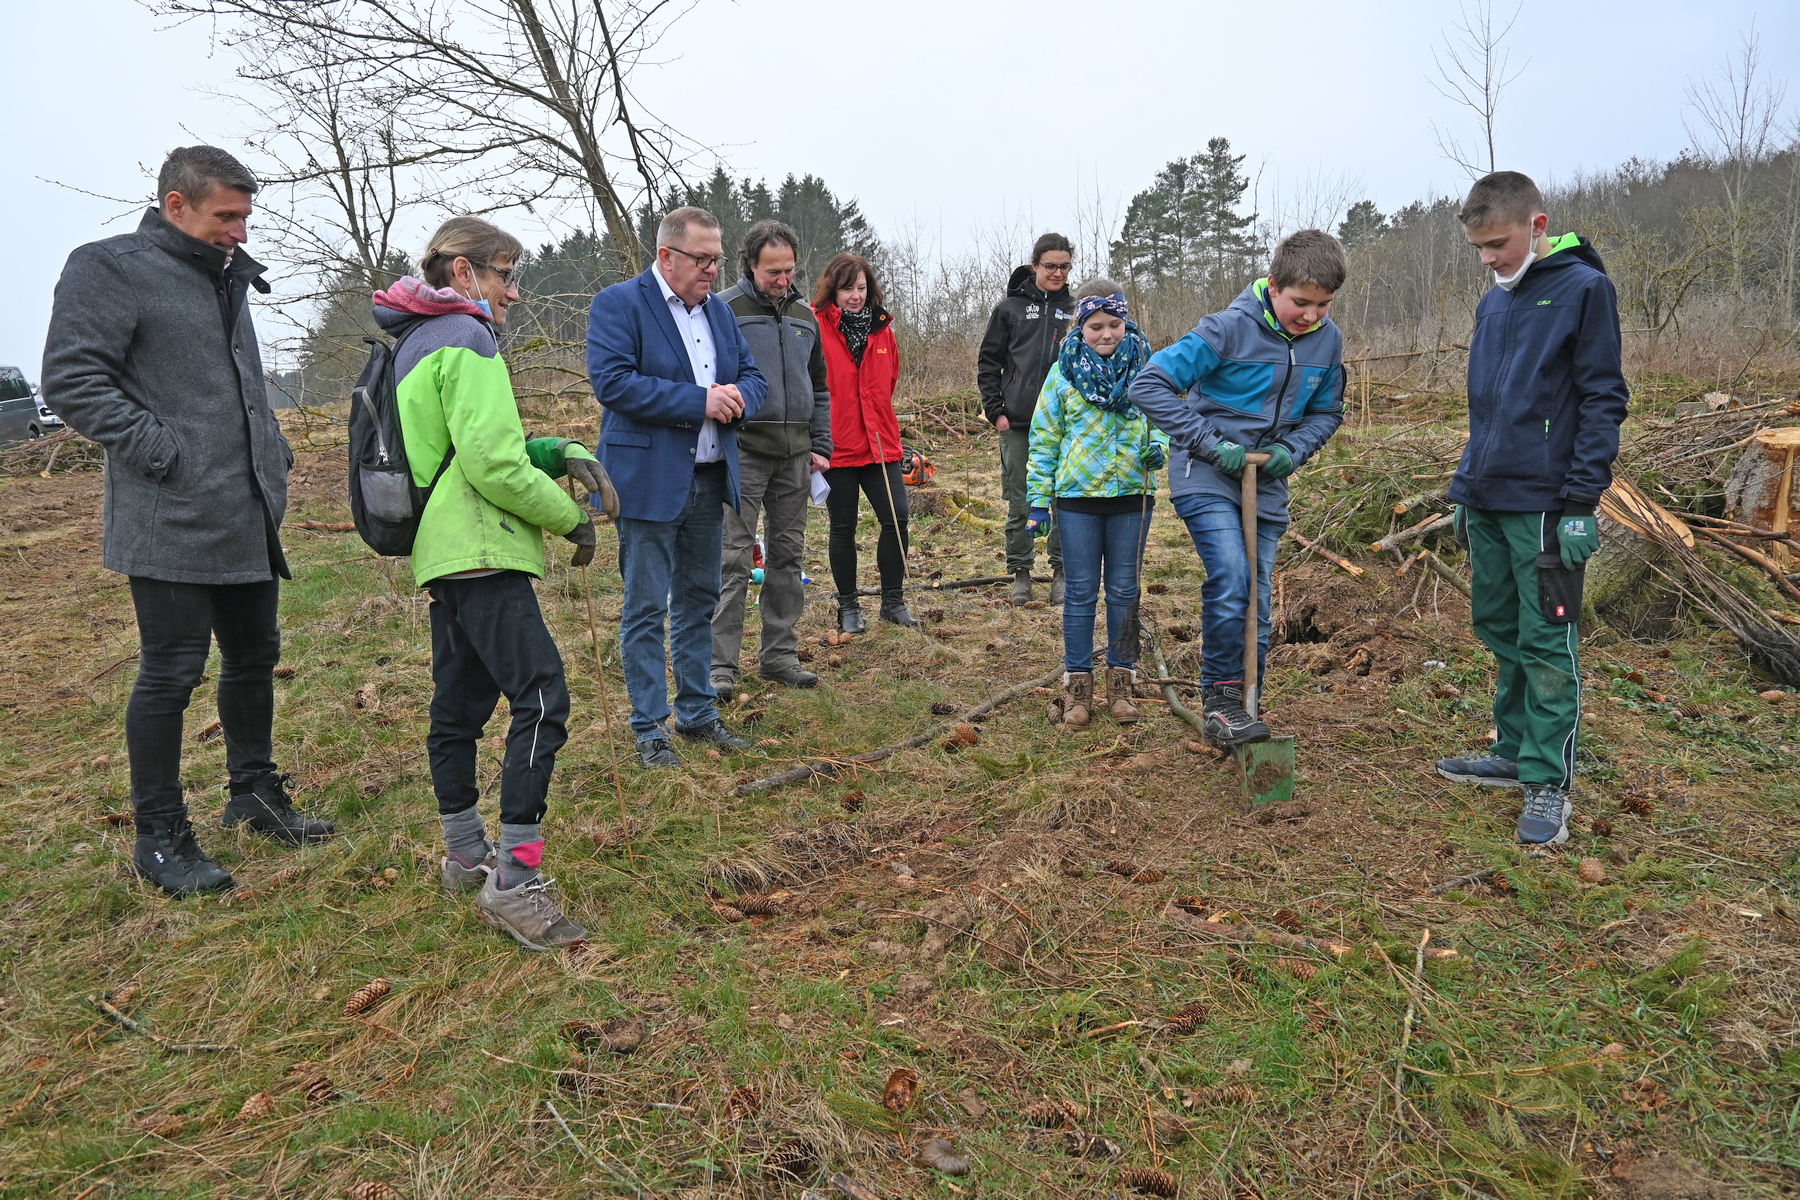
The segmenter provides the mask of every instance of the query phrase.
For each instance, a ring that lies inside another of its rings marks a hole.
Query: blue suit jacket
[[[618,490],[622,518],[656,521],[674,521],[686,504],[691,487],[698,434],[705,419],[706,390],[696,383],[688,353],[655,278],[648,268],[640,276],[603,289],[591,303],[587,360],[593,389],[604,410],[598,456]],[[713,296],[704,305],[716,353],[715,378],[718,384],[736,384],[746,407],[740,419],[720,426],[723,454],[729,476],[729,503],[738,506],[740,477],[737,432],[743,421],[756,414],[765,401],[766,383],[728,305]]]

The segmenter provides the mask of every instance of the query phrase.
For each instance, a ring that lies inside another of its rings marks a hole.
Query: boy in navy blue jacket
[[[1550,238],[1542,194],[1530,178],[1517,172],[1496,172],[1476,182],[1458,216],[1496,284],[1479,303],[1469,359],[1470,438],[1448,494],[1456,506],[1456,531],[1471,553],[1473,629],[1496,656],[1498,671],[1494,715],[1498,741],[1487,755],[1439,760],[1438,772],[1457,781],[1523,788],[1525,801],[1516,832],[1524,843],[1547,844],[1567,841],[1581,700],[1577,640],[1585,562],[1599,547],[1595,508],[1608,486],[1629,397],[1621,366],[1621,338],[1615,291],[1593,246],[1574,234]]]
[[[1320,450],[1343,421],[1344,374],[1341,333],[1326,313],[1347,275],[1346,255],[1336,239],[1317,229],[1293,233],[1275,249],[1268,277],[1255,279],[1226,310],[1208,315],[1178,342],[1154,354],[1129,389],[1129,397],[1172,442],[1169,482],[1172,505],[1186,525],[1204,564],[1202,689],[1205,735],[1218,746],[1267,741],[1270,727],[1244,704],[1242,667],[1246,620],[1258,621],[1259,663],[1267,656],[1273,564],[1289,519],[1287,477]],[[1257,476],[1258,573],[1252,582],[1244,544],[1240,476],[1252,451],[1271,455]]]

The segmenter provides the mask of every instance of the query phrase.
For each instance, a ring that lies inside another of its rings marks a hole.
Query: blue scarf
[[[1111,296],[1084,297],[1078,302],[1075,319],[1061,345],[1058,360],[1064,379],[1090,403],[1106,411],[1135,421],[1140,412],[1128,399],[1129,386],[1148,361],[1148,345],[1137,326],[1128,320],[1125,297],[1119,293]],[[1126,320],[1126,334],[1111,356],[1103,356],[1086,344],[1081,335],[1081,327],[1087,319],[1101,310]]]

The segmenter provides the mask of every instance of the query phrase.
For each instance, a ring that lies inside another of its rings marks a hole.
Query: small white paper
[[[813,506],[824,506],[830,491],[830,487],[823,472],[813,472],[811,476],[810,489],[810,501]]]

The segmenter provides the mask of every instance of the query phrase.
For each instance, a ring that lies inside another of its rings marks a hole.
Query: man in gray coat
[[[765,564],[759,602],[763,623],[758,655],[761,677],[790,687],[811,688],[819,679],[798,662],[796,626],[803,612],[802,556],[812,477],[829,466],[832,453],[830,399],[817,319],[794,284],[799,237],[791,227],[774,220],[761,220],[748,230],[739,256],[743,277],[718,297],[728,304],[769,388],[763,407],[738,430],[742,500],[739,508],[724,507],[723,587],[714,615],[711,682],[721,701],[729,701],[737,685],[758,516],[764,525]]]
[[[133,866],[175,897],[231,887],[233,878],[200,849],[188,820],[180,773],[183,716],[216,634],[221,653],[217,708],[226,746],[230,793],[223,818],[292,844],[329,837],[332,825],[296,814],[272,757],[273,671],[280,653],[277,577],[291,578],[278,537],[293,455],[270,409],[247,293],[269,291],[261,266],[242,251],[257,181],[234,157],[211,146],[173,150],[158,175],[158,206],[147,210],[136,232],[85,245],[72,252],[56,289],[42,372],[43,395],[67,424],[105,448],[104,564],[129,578],[140,635],[139,667],[125,722],[137,833]]]

